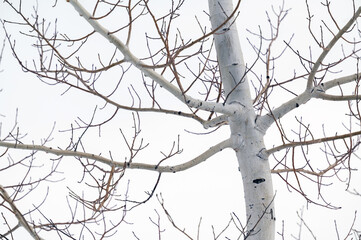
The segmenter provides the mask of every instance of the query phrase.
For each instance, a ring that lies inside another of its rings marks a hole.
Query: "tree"
[[[354,169],[352,158],[360,143],[359,80],[358,66],[360,46],[358,22],[361,7],[351,0],[346,21],[339,23],[329,0],[322,3],[330,18],[330,22],[322,21],[320,34],[314,30],[315,19],[310,3],[305,2],[309,33],[314,45],[307,54],[294,46],[292,34],[286,41],[280,40],[281,23],[289,11],[283,5],[271,15],[267,13],[269,33],[260,28],[258,32],[248,31],[255,40],[248,40],[254,54],[244,61],[236,21],[242,29],[243,18],[238,14],[242,5],[239,0],[234,7],[231,0],[209,0],[209,11],[205,15],[210,18],[211,27],[202,18],[196,18],[200,33],[188,33],[184,22],[182,8],[184,1],[169,1],[167,8],[151,1],[123,2],[93,1],[82,4],[75,0],[67,0],[66,4],[55,1],[54,10],[63,5],[80,15],[72,28],[64,27],[64,16],[58,16],[59,21],[40,17],[41,4],[30,14],[21,1],[16,3],[7,0],[3,3],[17,15],[18,20],[2,19],[7,45],[23,70],[36,76],[49,87],[57,87],[65,97],[73,94],[95,106],[89,118],[80,117],[63,132],[69,141],[64,145],[64,139],[53,132],[39,143],[29,142],[16,122],[5,137],[1,137],[2,157],[9,160],[1,164],[3,174],[15,173],[18,177],[1,186],[3,221],[8,230],[0,233],[5,238],[9,238],[20,225],[38,240],[44,231],[55,231],[59,237],[73,239],[82,237],[100,239],[114,235],[122,224],[126,224],[128,212],[148,202],[155,194],[164,174],[185,171],[194,167],[225,149],[234,149],[242,177],[246,214],[243,224],[234,213],[230,222],[237,226],[239,237],[252,240],[274,239],[276,218],[275,203],[276,195],[273,189],[271,172],[278,175],[289,187],[300,194],[310,203],[333,207],[322,195],[321,187],[327,186],[329,178],[338,178],[349,186]],[[151,146],[142,137],[141,122],[149,121],[156,133],[161,130],[155,129],[160,114],[169,119],[178,118],[195,121],[204,129],[214,129],[207,137],[219,142],[188,160],[178,158],[182,151],[180,137],[176,138],[167,152],[161,150],[162,157],[152,160],[143,160],[150,156],[147,151]],[[69,178],[59,178],[69,158],[77,161],[81,167],[79,183],[84,193],[69,187],[66,194],[71,217],[57,221],[42,208],[42,203],[49,201],[48,194],[26,213],[18,209],[18,205],[52,182],[67,182]],[[350,122],[341,133],[328,134],[326,129],[314,130],[300,118],[296,118],[296,124],[289,124],[288,116],[305,106],[317,104],[312,99],[326,100],[328,105],[341,102]],[[133,200],[128,197],[128,187],[120,194],[119,185],[128,186],[123,177],[133,169],[149,170],[159,174],[145,200]],[[16,37],[10,33],[14,28],[33,43],[37,53],[37,59],[28,62],[17,46]],[[289,56],[297,59],[302,69],[291,66],[293,72],[284,80],[281,72],[291,67],[278,65],[278,61]],[[160,194],[156,196],[171,224],[186,237],[191,238],[187,232],[177,225],[168,211]],[[280,131],[273,143],[266,147],[264,135],[273,129]],[[317,197],[313,198],[305,188],[308,180],[318,186]],[[314,144],[323,152],[324,162],[313,161]],[[131,112],[132,126],[121,125],[123,112]],[[125,147],[119,147],[119,139],[108,142],[103,139],[114,136],[117,128]],[[228,139],[220,141],[217,133],[225,128],[230,130]],[[28,155],[12,157],[21,150],[28,150]],[[159,222],[152,220],[159,230],[159,240],[162,232]],[[351,66],[352,74],[342,70],[345,66]],[[35,155],[48,160],[38,163]],[[35,177],[39,165],[40,177]],[[101,233],[94,225],[102,226]],[[99,140],[105,141],[99,149]],[[125,148],[129,155],[123,156]],[[143,43],[138,39],[144,35]],[[183,160],[179,164],[174,158]],[[150,119],[148,113],[155,114]],[[279,103],[281,93],[283,102]]]

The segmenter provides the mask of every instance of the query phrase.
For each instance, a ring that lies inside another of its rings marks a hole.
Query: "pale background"
[[[33,75],[23,73],[12,56],[10,49],[6,47],[0,67],[0,109],[1,139],[6,135],[14,125],[16,114],[20,133],[28,133],[22,142],[38,144],[49,135],[56,121],[52,145],[66,147],[70,133],[62,133],[58,130],[69,129],[70,125],[79,117],[89,120],[96,105],[103,106],[102,102],[91,96],[72,90],[61,96],[66,87],[58,86],[51,87],[41,82]],[[235,155],[232,151],[226,150],[190,170],[174,174],[163,174],[157,193],[162,193],[167,209],[179,226],[195,237],[200,217],[202,217],[200,239],[210,239],[213,224],[217,233],[228,223],[231,212],[235,212],[244,222],[243,195],[241,179]],[[293,191],[288,191],[284,183],[278,176],[274,175],[274,187],[276,191],[276,205],[277,231],[281,231],[284,223],[285,239],[294,239],[291,235],[297,236],[299,230],[297,212],[304,208],[303,218],[318,239],[338,239],[335,229],[336,220],[340,239],[344,239],[354,219],[355,211],[359,210],[353,229],[361,230],[360,202],[361,198],[345,192],[345,185],[335,181],[334,186],[322,189],[324,196],[336,206],[342,206],[341,210],[332,210],[308,204],[303,197]],[[170,116],[146,114],[141,114],[142,137],[151,144],[152,152],[141,154],[137,160],[156,162],[161,158],[160,151],[168,152],[178,135],[181,134],[181,148],[185,150],[171,163],[182,162],[194,157],[211,146],[228,137],[229,132],[226,128],[211,135],[196,135],[185,132],[206,132],[200,125],[189,120]],[[342,109],[347,104],[313,101],[292,113],[283,120],[283,124],[291,128],[295,116],[301,117],[321,132],[322,122],[328,134],[334,134],[337,128],[342,134],[345,130],[341,124],[348,119]],[[102,137],[98,138],[98,131],[92,131],[86,138],[86,146],[89,152],[107,154],[110,149],[115,160],[123,161],[127,154],[119,128],[131,136],[132,130],[131,114],[122,111],[112,125],[102,128]],[[157,239],[157,229],[148,218],[157,219],[157,215],[154,209],[161,214],[162,227],[166,229],[163,239],[178,239],[179,235],[173,231],[154,197],[149,203],[131,211],[128,216],[128,221],[136,224],[123,226],[118,230],[122,239],[133,239],[132,230],[141,239]],[[237,21],[243,47],[243,54],[247,62],[252,62],[255,56],[246,38],[256,41],[245,29],[257,32],[259,24],[266,35],[268,28],[265,10],[271,12],[271,4],[277,8],[283,1],[256,1],[244,0],[241,5],[239,17]],[[285,7],[291,9],[281,27],[281,39],[287,40],[294,33],[293,45],[307,53],[309,44],[314,45],[307,30],[306,10],[304,1],[285,1]],[[72,190],[87,191],[75,183],[81,178],[76,168],[81,169],[79,163],[70,158],[65,158],[60,169],[64,174],[55,176],[53,180],[66,179],[50,187],[49,204],[46,208],[48,212],[57,216],[69,212],[62,194],[67,192],[66,184],[72,184]],[[58,29],[70,29],[75,32],[81,31],[76,23],[83,21],[66,1],[59,1],[55,10],[50,8],[53,2],[39,0],[39,10],[43,17],[58,18]],[[128,170],[118,192],[125,193],[126,180],[130,179],[129,198],[141,200],[146,197],[143,191],[150,191],[157,178],[157,173],[138,170]],[[200,34],[194,18],[196,14],[208,24],[203,10],[207,11],[207,1],[186,1],[181,28],[196,36]],[[278,78],[288,79],[299,66],[293,55],[288,53],[278,63]],[[32,54],[36,54],[36,50],[29,48],[29,39],[18,38],[16,45],[20,54],[30,60]],[[343,24],[351,17],[343,11],[346,0],[333,1],[339,22]],[[46,188],[38,191],[39,195],[28,197],[33,201],[18,207],[24,212],[42,200],[47,192]],[[144,34],[137,35],[136,29],[132,39],[131,49],[136,53],[142,51],[140,47],[144,41]],[[280,141],[277,130],[273,127],[266,137],[267,146],[277,145]],[[311,9],[318,19],[328,15],[318,1],[312,1]],[[98,51],[106,51],[105,40],[99,37],[99,42],[88,52],[90,61]],[[0,9],[1,18],[15,19],[15,15],[6,4],[2,3]],[[361,174],[355,171],[350,189],[356,188],[360,191]],[[0,175],[0,183],[4,185],[20,172],[9,172],[8,176]],[[317,195],[317,185],[303,186],[312,197]],[[342,73],[333,77],[354,73],[354,65],[348,69],[343,66]],[[39,167],[42,161],[46,162],[50,156],[40,153],[37,157]],[[290,95],[275,95],[274,104],[282,102]],[[29,239],[24,231],[18,230],[16,239]],[[32,0],[23,3],[23,8],[31,13]],[[304,225],[301,239],[312,239]],[[11,151],[13,158],[23,156],[28,153]],[[356,168],[361,166],[359,159],[355,158],[351,166]],[[140,73],[135,73],[132,81],[140,80]],[[110,116],[112,108],[103,111],[104,116]],[[12,37],[17,39],[16,29],[11,29]],[[323,158],[322,154],[318,152],[312,159]],[[321,51],[314,47],[314,58]],[[0,30],[0,40],[4,40],[4,31]],[[169,104],[176,103],[175,99],[169,98]],[[45,169],[38,168],[39,174]],[[145,28],[150,23],[143,22]],[[280,39],[280,49],[284,46]],[[326,120],[316,122],[317,118]]]

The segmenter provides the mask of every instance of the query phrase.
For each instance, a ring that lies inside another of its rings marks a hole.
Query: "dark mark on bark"
[[[264,178],[258,178],[260,179],[255,179],[254,178],[253,183],[259,184],[266,181],[265,180]]]

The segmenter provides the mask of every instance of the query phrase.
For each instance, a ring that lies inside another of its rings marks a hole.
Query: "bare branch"
[[[304,92],[292,99],[273,110],[270,114],[267,114],[261,117],[260,118],[258,123],[259,127],[262,131],[266,131],[273,122],[282,117],[294,109],[307,102],[312,98],[323,98],[327,100],[351,100],[358,99],[358,96],[336,97],[331,95],[327,95],[321,94],[326,90],[331,88],[339,84],[347,83],[358,79],[360,75],[356,74],[347,76],[333,80],[328,83],[323,83],[321,92],[317,90],[322,87],[319,86],[313,86],[313,81],[315,76],[319,69],[320,65],[331,49],[342,36],[350,27],[357,19],[361,13],[361,6],[359,8],[348,22],[334,37],[323,51],[316,62],[313,66],[308,76],[307,86]]]
[[[110,34],[110,32],[98,23],[98,21],[94,20],[89,12],[76,0],[69,0],[75,9],[94,29],[94,30],[100,34],[112,43],[121,51],[124,56],[125,60],[131,63],[144,73],[146,77],[147,76],[158,83],[162,87],[169,91],[173,95],[188,106],[191,107],[207,111],[212,111],[227,114],[232,114],[236,111],[242,110],[243,108],[239,106],[231,105],[227,105],[220,103],[214,103],[207,101],[198,100],[191,97],[185,94],[180,90],[168,81],[161,75],[149,68],[146,68],[144,63],[135,56],[133,54],[125,44],[121,41],[114,35]]]
[[[139,169],[155,171],[160,173],[165,172],[178,172],[186,170],[203,162],[215,154],[227,148],[231,148],[231,142],[229,138],[215,145],[196,157],[184,163],[178,165],[170,166],[158,166],[158,164],[154,165],[153,164],[120,162],[98,155],[89,153],[57,149],[40,145],[31,145],[16,143],[12,143],[0,141],[0,146],[8,148],[19,149],[34,151],[39,151],[56,155],[61,156],[70,156],[78,158],[91,159],[103,163],[107,165],[112,166],[123,168],[124,167],[132,169]]]
[[[0,184],[0,190],[1,196],[4,200],[6,202],[9,204],[14,213],[14,214],[19,222],[20,225],[25,228],[28,233],[35,239],[38,240],[42,240],[35,231],[33,227],[31,227],[24,217],[23,215],[16,206],[14,202],[10,197],[5,189]]]
[[[357,19],[360,16],[361,12],[361,7],[359,7],[349,21],[345,24],[343,28],[339,30],[339,31],[328,44],[324,49],[323,47],[323,51],[315,63],[308,77],[306,91],[310,91],[313,85],[313,82],[316,74],[322,62],[336,43],[342,36],[351,26]]]
[[[324,142],[338,140],[347,138],[355,136],[361,135],[361,131],[356,131],[358,132],[347,133],[349,134],[338,135],[330,137],[321,138],[307,141],[299,142],[293,142],[281,145],[267,150],[267,152],[269,155],[281,150],[284,149],[293,147],[310,145]]]

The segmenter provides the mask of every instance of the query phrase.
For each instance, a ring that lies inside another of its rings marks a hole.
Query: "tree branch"
[[[206,129],[219,126],[224,124],[228,124],[228,116],[226,115],[221,115],[219,116],[214,118],[208,121],[206,121],[202,123],[204,128]]]
[[[314,87],[311,92],[305,91],[296,97],[283,104],[277,108],[272,111],[271,113],[261,116],[258,122],[259,129],[265,132],[270,126],[276,120],[281,118],[288,113],[294,109],[308,102],[310,99],[315,98],[326,100],[338,101],[342,101],[355,100],[360,99],[360,95],[355,95],[341,96],[325,94],[324,92],[334,87],[349,83],[358,80],[361,76],[361,74],[353,74],[350,75],[334,79],[324,83],[323,82],[322,89],[319,87]]]
[[[259,121],[257,121],[258,127],[258,129],[262,130],[264,132],[277,120],[281,118],[288,113],[294,109],[309,101],[312,97],[311,93],[307,91],[306,91],[301,94],[285,103],[280,106],[274,110],[270,113],[267,114],[260,117]]]
[[[264,115],[259,118],[258,125],[258,129],[259,129],[265,132],[276,120],[281,118],[288,113],[294,109],[307,102],[312,98],[322,98],[320,99],[339,101],[360,99],[358,96],[338,96],[340,97],[329,95],[323,94],[324,91],[336,86],[351,82],[358,79],[360,76],[360,74],[355,74],[347,76],[332,80],[323,84],[322,91],[316,91],[320,86],[313,86],[312,82],[317,72],[320,65],[331,49],[347,30],[356,20],[360,16],[361,12],[361,8],[360,6],[352,17],[346,24],[334,37],[327,46],[321,54],[312,68],[308,78],[307,86],[304,92],[287,102],[283,104],[268,114]]]
[[[323,51],[313,66],[310,73],[308,77],[306,91],[310,91],[313,85],[313,80],[316,74],[318,69],[322,62],[330,51],[334,46],[336,43],[342,36],[351,26],[357,19],[360,16],[361,12],[361,7],[359,7],[352,17],[345,25],[333,38],[325,48],[323,48]]]
[[[353,74],[346,76],[334,79],[323,83],[323,87],[324,91],[328,90],[334,87],[349,83],[358,80],[360,77],[361,79],[361,74],[359,73],[357,74]]]
[[[361,131],[356,131],[358,132],[354,132],[341,135],[338,135],[330,137],[326,137],[312,140],[299,142],[293,142],[281,145],[267,150],[267,154],[272,154],[283,149],[288,148],[300,146],[310,145],[324,142],[337,140],[355,136],[360,135],[361,135]]]
[[[337,95],[333,95],[322,93],[316,93],[318,94],[314,97],[316,98],[324,100],[335,101],[346,101],[355,100],[359,100],[361,97],[360,95],[347,95],[341,96]]]
[[[12,143],[0,141],[0,146],[8,148],[17,149],[29,150],[34,151],[39,151],[52,154],[59,156],[72,156],[78,158],[83,158],[90,159],[112,166],[123,168],[138,169],[155,171],[160,173],[167,172],[174,172],[172,173],[183,171],[193,167],[203,162],[212,156],[221,151],[227,148],[231,147],[231,140],[227,139],[211,147],[207,150],[201,154],[194,158],[184,163],[172,166],[159,166],[159,164],[147,164],[143,163],[127,162],[122,162],[114,161],[110,159],[96,154],[74,151],[65,150],[59,149],[55,149],[51,147],[47,147],[42,145],[34,145],[28,144]]]
[[[9,204],[20,225],[25,228],[30,235],[35,239],[38,240],[42,240],[35,231],[28,223],[21,212],[19,210],[11,198],[8,194],[6,190],[0,185],[0,192],[1,196],[4,200],[6,202]]]
[[[169,82],[161,75],[149,68],[139,59],[135,56],[123,42],[114,35],[111,34],[108,30],[98,23],[84,7],[76,0],[69,0],[69,1],[75,9],[94,29],[94,30],[100,34],[109,41],[117,47],[124,56],[124,60],[131,63],[141,71],[145,76],[149,77],[156,82],[162,87],[171,93],[171,94],[190,107],[199,109],[207,111],[212,111],[221,113],[226,114],[232,114],[236,111],[244,109],[239,106],[234,104],[230,105],[225,105],[222,103],[217,103],[199,100],[185,94],[175,86]]]

